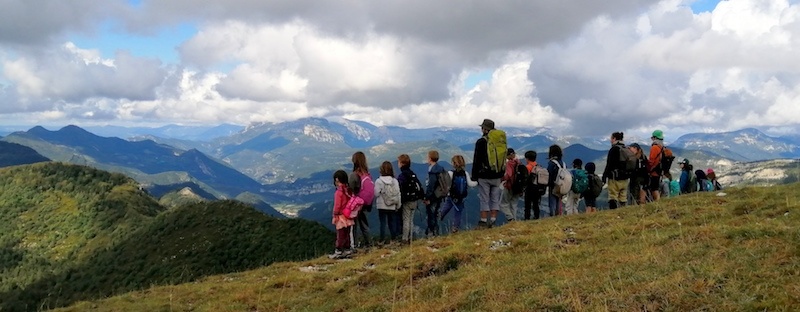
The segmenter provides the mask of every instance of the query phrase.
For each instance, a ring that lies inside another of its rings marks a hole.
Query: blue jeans
[[[440,207],[443,199],[433,199],[426,205],[427,221],[427,225],[426,234],[439,235],[439,229],[438,218]]]
[[[461,220],[465,205],[463,199],[458,202],[454,201],[451,197],[446,197],[443,202],[441,214],[442,221],[448,213],[453,210],[452,224],[452,228],[456,230],[460,229]]]
[[[561,202],[562,204],[561,198],[552,194],[548,194],[549,208],[549,216],[553,217],[561,214]]]

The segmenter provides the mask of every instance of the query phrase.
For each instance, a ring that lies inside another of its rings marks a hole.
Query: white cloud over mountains
[[[416,127],[446,126],[474,127],[484,118],[493,118],[498,125],[550,127],[563,134],[602,135],[618,130],[646,133],[658,127],[670,133],[762,127],[785,130],[800,126],[800,4],[795,0],[722,0],[712,12],[692,13],[689,0],[533,1],[512,2],[382,1],[145,1],[134,7],[119,1],[76,1],[58,5],[40,1],[0,0],[5,10],[0,15],[0,119],[5,123],[47,124],[88,123],[132,124],[277,122],[305,117],[342,117],[375,123]],[[170,64],[120,51],[104,56],[101,46],[74,46],[69,37],[76,32],[87,32],[110,19],[130,33],[141,34],[187,22],[196,23],[198,31],[190,40],[173,43],[180,54],[180,64]],[[488,79],[474,84],[484,73],[492,73]]]

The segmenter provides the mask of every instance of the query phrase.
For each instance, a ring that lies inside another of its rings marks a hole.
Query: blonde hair
[[[411,159],[409,155],[407,154],[402,154],[398,156],[398,165],[401,166],[406,165],[410,165],[411,163]]]
[[[463,156],[456,154],[458,155],[454,155],[451,160],[453,166],[456,170],[460,169],[464,169],[464,168],[466,164]]]
[[[434,150],[432,150],[428,152],[428,157],[431,161],[436,162],[439,160],[439,155],[438,151]]]

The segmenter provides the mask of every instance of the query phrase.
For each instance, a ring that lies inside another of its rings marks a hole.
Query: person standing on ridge
[[[662,157],[664,157],[662,152],[664,148],[664,142],[663,144],[664,136],[663,131],[659,130],[654,130],[651,137],[652,143],[650,153],[648,169],[649,169],[649,182],[645,187],[646,191],[650,192],[653,201],[657,201],[660,197],[660,188],[663,172],[663,168],[661,168]]]
[[[426,236],[430,235],[435,236],[439,236],[439,223],[438,223],[441,204],[443,197],[438,197],[435,191],[440,182],[440,175],[446,172],[442,166],[438,164],[439,154],[435,149],[428,152],[427,162],[429,166],[428,170],[425,197],[423,201],[426,207],[427,223],[427,227],[425,231]]]
[[[366,156],[363,152],[357,151],[352,155],[353,171],[348,177],[348,183],[353,193],[364,200],[363,208],[360,210],[356,219],[354,230],[360,229],[362,236],[361,247],[370,247],[370,231],[367,217],[367,213],[371,212],[374,198],[374,184],[368,169]],[[353,235],[353,246],[355,246],[355,232]]]
[[[482,131],[482,137],[476,141],[473,158],[473,165],[471,179],[478,182],[480,209],[480,220],[478,224],[478,228],[485,228],[493,226],[496,219],[500,204],[501,196],[501,179],[505,171],[506,143],[505,132],[495,129],[495,122],[489,119],[484,119],[480,126]]]
[[[551,218],[562,214],[562,202],[563,196],[558,196],[554,191],[558,174],[560,168],[566,168],[566,165],[563,161],[563,151],[559,145],[554,144],[549,147],[548,154],[548,158],[549,160],[547,168],[549,175],[547,199],[548,197],[549,215]]]
[[[608,184],[609,209],[615,209],[624,206],[627,201],[627,191],[629,184],[629,173],[626,169],[625,161],[622,157],[622,149],[626,148],[623,140],[624,134],[621,132],[613,132],[610,138],[611,146],[608,152],[606,166],[604,170],[602,178],[604,183]]]
[[[505,214],[507,222],[512,222],[517,218],[518,202],[523,193],[515,194],[513,190],[513,185],[516,179],[515,172],[520,163],[517,159],[514,149],[508,147],[507,154],[506,169],[501,181],[503,185],[501,199],[501,211]]]

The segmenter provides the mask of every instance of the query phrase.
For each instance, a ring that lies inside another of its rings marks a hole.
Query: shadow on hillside
[[[47,275],[24,288],[16,288],[1,294],[0,311],[24,311],[43,310],[67,306],[77,301],[98,299],[158,285],[185,283],[210,275],[235,272],[265,266],[278,261],[294,261],[312,258],[328,252],[334,239],[334,234],[323,227],[306,220],[280,220],[266,216],[247,206],[222,202],[190,207],[181,211],[162,214],[154,223],[132,235],[125,241],[91,256],[82,264],[63,273]]]

